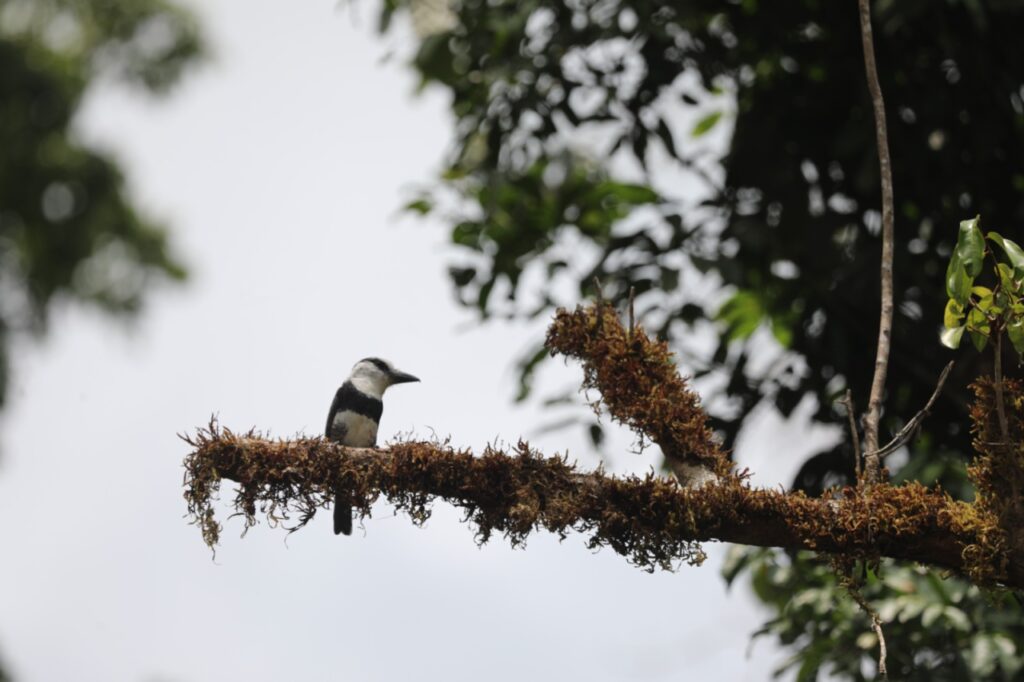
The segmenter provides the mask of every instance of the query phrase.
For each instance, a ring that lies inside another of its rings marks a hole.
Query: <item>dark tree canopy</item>
[[[695,323],[718,319],[719,347],[701,364],[730,372],[725,390],[738,408],[719,423],[732,440],[745,416],[766,398],[786,416],[808,392],[818,399],[817,419],[834,423],[833,400],[848,386],[862,404],[866,399],[877,326],[879,196],[877,160],[854,6],[812,2],[765,8],[755,2],[693,4],[680,8],[644,3],[461,3],[449,30],[424,37],[415,64],[424,80],[450,89],[458,136],[444,181],[465,200],[451,239],[472,254],[452,274],[464,300],[486,315],[511,309],[491,295],[497,289],[525,302],[513,310],[525,314],[550,311],[553,301],[543,289],[564,275],[587,295],[597,274],[613,298],[633,286],[664,336],[681,340]],[[960,218],[982,213],[987,224],[1012,235],[1024,219],[1024,175],[1017,162],[1024,146],[1023,55],[1013,48],[1015,32],[1024,26],[1024,3],[893,4],[875,18],[881,76],[888,101],[898,206],[897,317],[887,409],[889,431],[925,402],[947,357],[940,348],[922,354],[941,324],[944,270]],[[700,135],[732,121],[735,127],[721,162],[723,180],[692,196],[669,196],[655,177],[666,152],[687,168],[710,166]],[[967,452],[965,382],[979,368],[962,361],[920,448]],[[762,326],[788,351],[764,373],[747,370],[751,354],[770,352],[749,339]],[[583,158],[568,151],[567,138],[578,130],[599,130],[613,152]],[[650,187],[611,181],[611,168],[627,156],[653,173]],[[681,269],[710,275],[728,299],[678,289]],[[599,247],[596,264],[559,248],[567,239]],[[680,130],[675,120],[688,109],[706,114],[692,130]],[[735,110],[724,115],[716,90],[735,93]],[[533,269],[543,283],[530,292],[522,275]],[[623,220],[642,205],[641,220]],[[412,207],[429,211],[433,205],[425,199]]]
[[[806,396],[816,400],[815,421],[843,423],[835,402],[849,387],[860,410],[866,406],[878,327],[880,191],[871,107],[865,83],[856,4],[811,1],[777,4],[745,0],[668,5],[637,0],[430,3],[389,0],[382,15],[385,31],[394,12],[410,9],[421,40],[413,65],[425,83],[449,91],[457,138],[442,179],[408,207],[447,216],[462,255],[450,270],[461,300],[483,315],[538,316],[593,292],[592,279],[599,276],[608,298],[619,299],[633,286],[643,321],[681,352],[686,370],[720,377],[706,398],[729,447],[754,409],[766,402],[788,416]],[[987,227],[1019,239],[1024,225],[1024,54],[1017,45],[1024,26],[1024,2],[876,3],[874,37],[889,123],[896,201],[895,324],[881,432],[884,441],[926,402],[950,353],[937,343],[945,298],[944,275],[960,220],[981,214]],[[957,679],[1017,676],[1024,660],[1016,645],[1024,629],[1019,609],[984,609],[979,595],[952,581],[928,588],[928,578],[910,571],[900,592],[886,579],[870,589],[904,619],[889,650],[904,647],[899,679]],[[839,594],[813,561],[768,553],[743,562],[762,583],[757,594],[778,612],[764,630],[799,650],[791,663],[805,680],[828,668],[847,679],[859,679],[870,648],[831,636],[829,608],[798,612],[764,581],[785,585],[785,595],[820,589],[821,606]],[[954,495],[971,496],[961,466],[970,453],[967,384],[986,369],[981,354],[966,349],[896,479],[940,480]],[[847,442],[809,457],[793,485],[812,493],[851,479],[852,461]],[[523,396],[543,353],[523,359]],[[688,343],[692,336],[710,332],[716,340],[710,352]],[[938,640],[967,621],[964,637]],[[849,632],[871,632],[863,618]],[[706,143],[724,132],[724,146]]]
[[[139,308],[146,287],[156,275],[181,280],[185,271],[169,250],[165,228],[143,216],[125,193],[123,174],[115,161],[82,143],[74,129],[76,111],[89,87],[98,81],[116,80],[152,93],[164,93],[199,56],[201,48],[197,27],[189,14],[169,2],[151,0],[78,2],[73,0],[0,0],[0,165],[0,333],[0,403],[7,383],[7,340],[11,332],[44,331],[51,303],[62,298],[95,304],[112,313],[131,313]]]

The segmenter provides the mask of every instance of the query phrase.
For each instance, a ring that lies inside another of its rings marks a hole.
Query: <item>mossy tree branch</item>
[[[846,554],[866,558],[885,556],[929,564],[959,573],[982,575],[1024,588],[1024,571],[1005,567],[989,555],[984,524],[972,506],[917,484],[896,487],[884,484],[874,488],[870,500],[850,489],[833,499],[811,499],[802,494],[752,488],[738,477],[697,489],[684,489],[673,481],[653,475],[616,477],[597,472],[582,472],[561,457],[545,458],[521,442],[510,454],[490,447],[480,456],[439,443],[400,442],[380,450],[346,448],[320,438],[269,440],[250,434],[239,435],[214,426],[191,437],[194,452],[188,457],[189,511],[202,526],[207,543],[217,542],[219,527],[213,519],[211,502],[222,478],[240,483],[233,505],[250,526],[256,523],[257,509],[272,520],[301,526],[329,502],[335,479],[347,487],[354,505],[365,513],[382,496],[419,523],[428,518],[430,500],[440,498],[463,510],[475,527],[478,539],[485,542],[497,531],[519,546],[533,530],[543,529],[565,537],[571,530],[588,535],[589,547],[608,546],[642,568],[671,568],[681,560],[699,564],[703,556],[697,543],[708,540]],[[986,557],[981,566],[971,559],[981,553]]]
[[[1019,521],[1018,504],[998,504],[1010,473],[1020,474],[1019,465],[996,452],[981,458],[971,473],[979,488],[979,503],[969,504],[918,484],[873,486],[867,496],[850,487],[813,500],[802,494],[752,488],[744,476],[735,473],[709,430],[698,399],[677,372],[665,344],[649,339],[641,328],[626,331],[609,305],[558,312],[547,337],[550,349],[583,361],[585,386],[596,390],[612,417],[660,445],[667,457],[715,472],[714,481],[690,488],[657,475],[614,477],[600,471],[582,472],[562,457],[544,457],[521,441],[510,453],[491,447],[478,456],[445,443],[400,442],[379,450],[346,448],[317,437],[270,441],[251,432],[240,436],[214,424],[186,438],[194,450],[186,457],[186,497],[191,520],[202,528],[205,541],[214,547],[221,531],[213,510],[222,479],[239,483],[233,506],[251,528],[260,510],[270,522],[301,527],[330,502],[335,486],[346,489],[353,504],[365,515],[381,496],[420,523],[428,517],[430,502],[438,497],[463,510],[482,543],[498,532],[518,546],[535,530],[544,529],[564,537],[571,531],[587,534],[589,547],[607,546],[645,569],[672,568],[682,561],[699,564],[704,555],[698,543],[708,540],[826,552],[869,561],[883,556],[920,562],[962,574],[979,584],[1001,583],[1024,589],[1024,539],[1004,530]],[[997,427],[989,423],[993,391],[980,383],[975,413],[977,441],[983,445]],[[1022,407],[1021,386],[1007,383],[1013,407]],[[1019,414],[1011,425],[1011,436],[1019,440],[1022,430]]]

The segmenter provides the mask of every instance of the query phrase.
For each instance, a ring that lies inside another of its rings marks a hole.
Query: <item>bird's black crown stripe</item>
[[[379,358],[373,357],[369,357],[361,361],[365,362],[369,362],[373,364],[377,367],[382,371],[386,373],[390,373],[391,369],[387,362]]]

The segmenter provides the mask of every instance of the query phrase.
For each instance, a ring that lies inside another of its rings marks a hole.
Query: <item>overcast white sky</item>
[[[82,310],[59,310],[46,343],[18,348],[8,410],[1,416],[0,511],[5,530],[0,573],[0,657],[20,681],[393,680],[766,680],[781,656],[766,639],[750,649],[749,635],[764,620],[743,584],[728,594],[718,572],[723,548],[714,546],[704,568],[648,575],[609,551],[590,553],[581,538],[534,537],[526,550],[512,550],[499,538],[480,550],[456,514],[440,503],[426,528],[418,529],[383,505],[350,539],[333,537],[328,513],[289,539],[262,523],[241,540],[239,520],[228,520],[216,561],[183,516],[181,459],[188,449],[175,435],[205,423],[214,412],[228,428],[319,434],[334,390],[357,358],[379,354],[424,380],[388,393],[381,433],[452,434],[455,444],[479,448],[491,441],[532,435],[545,417],[536,406],[514,407],[512,360],[544,327],[497,325],[466,331],[470,315],[455,306],[445,272],[445,232],[441,227],[397,217],[411,187],[435,176],[449,133],[443,95],[415,96],[412,76],[400,62],[381,60],[397,40],[375,37],[372,5],[337,6],[332,0],[192,0],[213,46],[214,58],[167,101],[149,102],[109,88],[91,98],[81,121],[83,134],[121,159],[138,202],[173,227],[174,244],[193,272],[186,287],[156,291],[148,311],[130,328]],[[798,426],[740,453],[766,485],[789,481],[804,452],[783,447]],[[566,448],[588,468],[596,463],[579,432],[566,431],[531,438],[549,453]],[[616,470],[646,471],[655,461],[625,454],[612,462]],[[578,367],[551,369],[547,381],[578,381]]]

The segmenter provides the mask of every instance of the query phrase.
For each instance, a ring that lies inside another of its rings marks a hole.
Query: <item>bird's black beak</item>
[[[398,371],[394,371],[390,373],[390,379],[392,384],[406,383],[411,382],[419,382],[420,379],[410,374]]]

